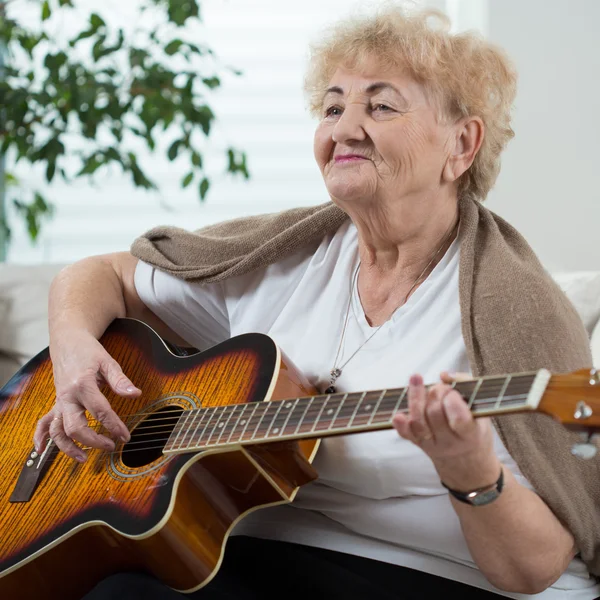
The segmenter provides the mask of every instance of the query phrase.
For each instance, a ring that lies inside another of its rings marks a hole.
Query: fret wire
[[[315,396],[312,396],[306,404],[306,407],[302,415],[299,420],[295,430],[294,435],[298,433],[298,431],[302,424],[305,416],[309,409],[312,405],[313,401],[315,398]]]
[[[337,409],[332,408],[328,408],[326,414],[329,413],[331,414],[326,415],[331,417],[330,424],[329,426],[323,429],[317,429],[316,432],[326,431],[330,430],[343,402],[343,398],[347,397],[347,394],[344,394],[342,398],[335,398],[334,400],[338,402]],[[323,416],[321,415],[319,422],[323,419]],[[317,424],[317,428],[318,426],[320,424]]]
[[[502,404],[506,406],[510,404],[525,404],[529,395],[529,391],[523,393],[515,395],[503,396]],[[486,399],[482,399],[474,403],[474,409],[485,408],[490,408],[496,404],[496,399],[492,397]]]
[[[273,427],[282,408],[285,403],[286,402],[280,401],[277,402],[278,406],[279,405],[275,414],[271,420],[271,422],[267,429],[267,431],[264,437],[269,437],[269,435]]]
[[[199,444],[195,441],[200,439],[198,435],[197,437],[198,429],[202,424],[207,415],[212,412],[207,408],[203,408],[199,409],[195,409],[202,413],[202,415],[196,426],[192,435],[191,434],[190,443],[187,447],[197,445]]]
[[[255,428],[253,433],[250,438],[250,441],[254,440],[257,433],[258,433],[261,426],[264,418],[269,410],[270,406],[271,408],[271,403],[267,402],[264,402],[260,404],[262,404],[266,405],[262,415],[260,415],[258,422]]]
[[[300,426],[302,420],[309,409],[310,402],[307,397],[296,398],[296,404],[291,411],[290,418],[287,423],[286,428],[290,427],[292,430],[288,432],[288,435],[295,435],[299,426]]]
[[[271,428],[268,433],[266,437],[271,437],[274,435],[282,436],[283,426],[284,425],[280,425],[276,422],[281,418],[285,418],[283,423],[286,423],[295,405],[291,400],[285,400],[281,402],[281,407],[286,409],[288,412],[287,416],[283,415],[280,410],[275,417],[272,422]]]
[[[382,400],[386,394],[387,390],[383,390],[377,402],[369,420],[366,425],[370,426]]]
[[[248,419],[243,430],[238,439],[239,442],[243,441],[245,435],[249,425],[253,418],[260,403],[254,403],[254,407],[252,411],[252,413]]]
[[[197,415],[196,414],[196,409],[191,409],[184,411],[180,417],[177,424],[179,424],[183,433],[183,438],[179,445],[179,449],[182,449],[183,445],[187,446],[187,435],[191,428],[192,428]],[[192,417],[189,425],[187,425],[187,420],[188,422],[190,416]],[[175,449],[173,445],[171,449]],[[185,414],[185,420],[183,418]],[[176,429],[174,427],[173,431]]]
[[[240,423],[240,420],[243,416],[248,406],[248,403],[244,403],[242,406],[242,410],[239,416],[237,417],[235,425],[233,426],[231,431],[225,443],[227,443],[227,444],[231,442],[231,438],[233,434],[237,428]]]
[[[397,403],[392,413],[392,419],[394,414],[398,411],[403,400],[407,393],[407,388],[405,387],[401,394]]]
[[[515,382],[513,378],[509,384],[510,389],[504,389],[504,394],[508,393],[508,395],[515,395],[516,392],[528,394],[530,391],[533,384],[533,380],[529,382]],[[474,404],[477,404],[481,402],[488,403],[496,399],[505,386],[504,384],[494,391],[490,390],[480,389],[478,394],[479,398],[475,400]],[[491,395],[486,395],[486,393],[492,392]]]
[[[499,408],[500,404],[505,393],[509,383],[511,379],[511,375],[508,375],[504,384],[502,388],[494,406],[495,409]]]
[[[227,419],[227,420],[222,428],[219,436],[215,443],[215,444],[219,444],[224,433],[235,411],[239,405],[234,405],[234,406],[230,412],[232,412],[231,413]],[[232,406],[228,406],[229,409]],[[223,411],[226,412],[228,411]]]
[[[472,410],[473,403],[478,392],[482,384],[483,380],[483,379],[479,378],[472,393],[468,402],[468,408]]]
[[[358,412],[359,407],[361,406],[364,399],[367,393],[367,391],[363,392],[358,402],[357,403],[352,415],[349,421],[347,427],[351,427]]]
[[[348,397],[349,393],[345,393],[343,397],[340,401],[338,405],[338,407],[331,421],[330,426],[326,429],[330,430],[334,428],[334,424],[345,402]]]
[[[505,375],[500,377],[492,379],[487,379],[484,377],[480,378],[483,384],[480,390],[480,394],[491,393],[495,395],[495,390],[503,387],[505,380],[508,375]],[[535,375],[525,375],[515,376],[511,375],[511,385],[518,387],[530,387],[535,379]],[[460,392],[460,386],[472,384],[479,381],[479,379],[475,380],[471,380],[457,383]]]
[[[485,404],[495,403],[497,399],[498,395],[491,395],[493,396],[481,397],[477,398],[474,402],[474,406]],[[530,387],[528,387],[521,390],[523,391],[513,390],[513,392],[520,392],[518,393],[510,393],[510,389],[508,394],[503,397],[506,398],[514,398],[526,396],[530,393]]]
[[[326,399],[323,402],[316,418],[310,431],[313,432],[315,431],[315,428],[319,422],[322,413],[325,407],[328,403],[331,398],[331,394],[328,394]]]
[[[207,410],[209,417],[201,431],[200,435],[197,442],[201,445],[206,445],[204,438],[208,433],[208,438],[210,438],[210,434],[211,432],[208,428],[217,413],[217,409],[220,407],[209,407]]]
[[[191,411],[186,411],[184,420],[181,424],[180,430],[179,431],[174,441],[173,442],[172,448],[175,450],[182,450],[181,445],[183,441],[184,439],[185,441],[185,436],[184,434],[183,439],[178,448],[175,447],[178,441],[180,435],[184,432],[186,423],[189,418],[190,414]]]
[[[285,421],[285,422],[281,428],[281,435],[283,435],[290,419],[292,414],[296,408],[299,400],[299,398],[296,398],[292,407],[289,412]]]
[[[218,414],[217,420],[215,424],[210,432],[207,440],[206,441],[206,445],[212,445],[212,439],[215,434],[219,429],[215,425],[219,423],[223,415],[228,407],[228,405],[223,406],[219,406],[215,407],[215,414]]]
[[[386,423],[390,420],[393,413],[393,409],[396,404],[394,400],[396,396],[396,390],[386,390],[386,394],[382,400],[378,407],[377,413],[374,414],[373,421],[378,424]],[[391,402],[391,406],[387,407],[387,402]],[[389,411],[389,415],[387,414]]]
[[[376,405],[379,398],[381,397],[382,391],[378,390],[371,390],[366,392],[365,396],[360,402],[357,408],[358,408],[349,426],[356,427],[365,427],[372,415],[373,410]]]

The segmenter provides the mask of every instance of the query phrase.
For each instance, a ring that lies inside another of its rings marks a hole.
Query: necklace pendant
[[[336,388],[332,385],[325,390],[326,395],[327,394],[332,394],[336,393]]]
[[[337,368],[333,368],[335,369],[332,369],[330,373],[331,373],[332,378],[334,378],[332,382],[339,377],[342,373],[341,369]]]

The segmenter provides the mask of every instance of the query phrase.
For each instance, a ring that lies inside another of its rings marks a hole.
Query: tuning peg
[[[598,451],[598,447],[596,444],[600,438],[599,434],[592,434],[588,432],[582,432],[578,434],[582,441],[582,442],[574,444],[571,449],[571,453],[575,456],[582,459],[587,460],[595,457]]]
[[[596,385],[600,384],[600,374],[596,368],[592,368],[590,371],[590,377],[589,381],[590,385]]]

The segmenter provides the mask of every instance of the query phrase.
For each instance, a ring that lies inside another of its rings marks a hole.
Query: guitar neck
[[[178,454],[187,452],[287,440],[297,440],[378,430],[391,428],[393,414],[408,411],[408,387],[394,389],[320,395],[273,402],[259,402],[203,408],[187,411],[180,417],[164,449],[164,454]],[[550,373],[543,369],[536,372],[494,377],[484,377],[455,383],[451,386],[462,395],[474,417],[488,416],[536,410],[550,379]]]

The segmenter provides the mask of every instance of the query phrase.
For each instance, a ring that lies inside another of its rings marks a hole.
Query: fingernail
[[[128,386],[126,389],[126,390],[128,393],[132,393],[134,392],[136,388],[132,386]]]
[[[86,456],[82,454],[77,454],[74,459],[81,463],[84,463],[86,460]]]
[[[129,436],[122,435],[118,438],[121,442],[126,443],[130,440]]]

